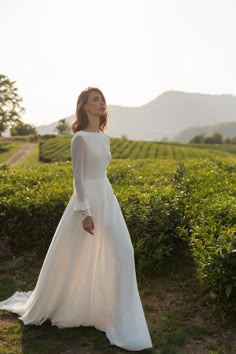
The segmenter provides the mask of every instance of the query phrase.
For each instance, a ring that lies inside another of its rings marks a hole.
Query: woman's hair
[[[90,93],[93,91],[100,93],[104,101],[104,102],[106,106],[106,101],[104,96],[100,89],[99,89],[95,87],[89,87],[87,88],[81,92],[78,98],[76,108],[76,118],[74,122],[72,124],[72,132],[74,133],[80,130],[82,130],[86,128],[88,124],[89,123],[87,114],[85,110],[84,109],[84,105],[87,101]],[[99,129],[104,132],[104,130],[107,126],[108,113],[106,108],[105,112],[100,118]]]

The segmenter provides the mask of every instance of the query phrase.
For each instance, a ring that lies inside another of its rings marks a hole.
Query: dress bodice
[[[84,141],[85,154],[85,158],[84,173],[85,179],[98,179],[106,177],[106,170],[109,164],[111,159],[110,144],[110,137],[105,133],[98,133],[92,132],[80,131],[76,133],[75,139],[78,135],[83,137]]]
[[[110,143],[110,138],[108,134],[101,132],[95,132],[77,131],[73,136],[71,140],[71,151],[73,174],[73,181],[74,189],[76,193],[78,202],[76,210],[82,210],[89,209],[89,203],[86,197],[86,189],[85,185],[87,180],[92,180],[101,179],[106,177],[107,168],[111,160]]]

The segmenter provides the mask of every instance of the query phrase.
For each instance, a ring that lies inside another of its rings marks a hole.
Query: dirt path
[[[14,166],[18,164],[28,157],[28,156],[32,151],[36,144],[37,143],[25,143],[13,154],[6,160],[2,163],[7,164]]]

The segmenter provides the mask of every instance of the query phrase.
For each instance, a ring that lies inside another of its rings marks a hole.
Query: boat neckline
[[[79,131],[87,133],[99,134],[102,134],[103,132],[102,131],[98,132],[87,131],[81,130]]]

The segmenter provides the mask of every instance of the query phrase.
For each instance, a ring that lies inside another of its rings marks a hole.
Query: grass
[[[156,278],[138,281],[140,294],[154,347],[147,353],[172,354],[190,354],[194,353],[199,354],[205,353],[232,354],[236,352],[236,340],[234,336],[236,325],[236,319],[225,319],[220,313],[215,311],[214,305],[206,299],[194,276],[194,269],[190,258],[184,254],[173,258],[165,274]],[[42,353],[46,354],[67,353],[123,353],[128,352],[110,344],[104,333],[92,327],[86,327],[59,329],[47,321],[42,326],[24,326],[22,322],[17,319],[17,315],[4,311],[0,311],[0,353],[8,354],[26,353],[35,354]],[[10,296],[15,290],[27,291],[33,289],[43,260],[38,260],[35,254],[28,254],[17,259],[11,256],[1,258],[0,264],[1,268],[0,280],[1,284],[0,298],[4,299]]]
[[[4,163],[7,159],[19,149],[24,143],[22,142],[16,142],[18,141],[11,142],[7,142],[0,140],[0,164]]]
[[[39,144],[35,144],[34,148],[33,149],[29,155],[20,162],[15,165],[14,164],[14,168],[20,168],[29,166],[32,167],[43,163],[39,161]],[[0,153],[0,163],[4,164],[6,160],[18,150],[25,142],[14,142],[16,141],[12,142],[14,143],[4,142],[4,152],[1,153],[1,150]]]
[[[1,138],[0,141],[0,164],[4,164],[8,158],[9,158],[20,149],[20,147],[26,143],[26,141],[18,141],[13,139],[15,138]],[[38,158],[39,154],[39,144],[35,144],[35,146],[30,154],[22,161],[18,163],[14,167],[30,166],[34,166],[40,163]]]
[[[41,164],[43,163],[39,161],[39,144],[36,144],[31,153],[21,162],[14,167],[19,168],[26,167],[28,166],[33,167],[37,165]]]

